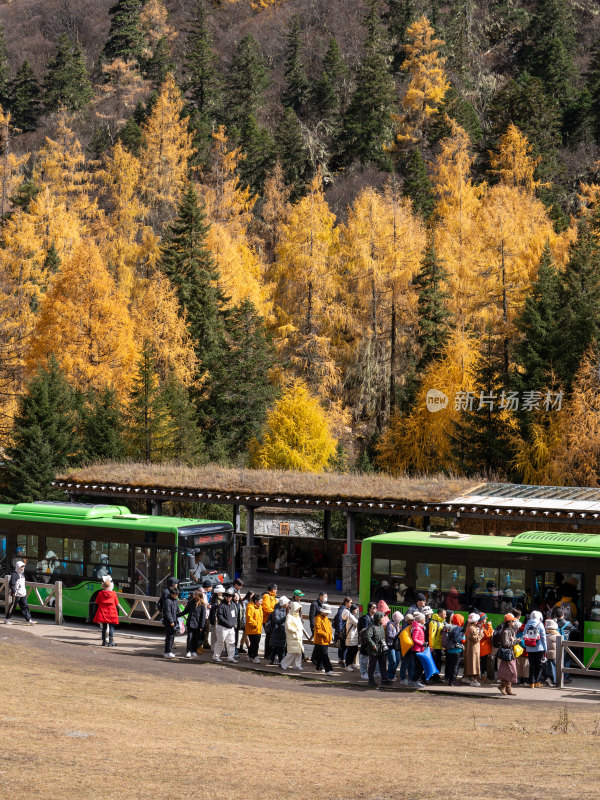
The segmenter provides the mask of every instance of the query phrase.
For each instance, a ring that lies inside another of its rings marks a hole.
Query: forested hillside
[[[238,463],[310,470],[347,469],[504,475],[523,481],[596,484],[600,479],[600,7],[592,0],[408,0],[247,2],[192,0],[21,0],[0,3],[0,129],[3,157],[0,163],[0,412],[9,494],[29,497],[58,468],[99,458]]]

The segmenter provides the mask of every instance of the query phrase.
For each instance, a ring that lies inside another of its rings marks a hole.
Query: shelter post
[[[347,514],[347,530],[346,553],[342,555],[342,582],[343,590],[346,595],[355,594],[358,590],[358,557],[355,552],[355,518],[354,513],[349,511]]]
[[[246,505],[246,544],[242,549],[242,561],[243,577],[247,584],[252,585],[256,584],[258,561],[258,548],[255,544],[254,533],[254,518],[255,506]]]
[[[239,504],[233,504],[233,525],[235,533],[241,533],[241,521],[240,508]]]
[[[331,520],[331,510],[327,508],[324,512],[324,539],[328,541],[331,537],[331,529],[332,525]]]

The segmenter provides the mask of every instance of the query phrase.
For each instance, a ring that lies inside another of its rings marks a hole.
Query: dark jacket
[[[286,609],[278,605],[277,605],[272,613],[270,618],[271,624],[271,629],[270,642],[271,646],[284,646],[286,643],[286,634],[285,625],[287,614]]]
[[[175,585],[178,585],[178,579],[172,577],[168,579],[167,586],[162,590],[161,595],[157,603],[157,607],[160,611],[164,613],[164,606],[166,601],[170,596],[170,588]]]
[[[374,625],[374,620],[369,614],[365,614],[359,619],[357,629],[360,642],[360,632],[365,628],[370,627]],[[361,655],[369,655],[369,652],[367,648],[366,644],[360,645],[360,651]]]
[[[216,616],[216,624],[228,629],[232,629],[236,627],[237,621],[237,606],[231,603],[223,602],[217,607]]]
[[[173,599],[170,595],[164,600],[162,609],[163,615],[163,625],[167,628],[171,628],[171,626],[177,622],[177,618],[179,615],[179,599]]]
[[[201,630],[205,628],[207,616],[205,605],[201,602],[196,603],[196,598],[191,597],[188,601],[186,606],[181,615],[183,616],[187,616],[187,624],[188,628]]]
[[[386,649],[385,641],[386,635],[384,626],[380,624],[378,625],[373,624],[369,626],[368,625],[365,636],[365,642],[368,655],[379,655],[384,653]]]
[[[317,599],[310,604],[309,613],[309,622],[311,630],[311,633],[314,633],[315,621],[315,617],[319,610],[323,604],[322,600]]]
[[[211,602],[209,616],[209,623],[213,626],[217,624],[217,611],[220,605],[225,603],[221,601],[217,595],[214,595]]]
[[[333,626],[334,640],[340,638],[340,634],[342,634],[341,638],[345,638],[345,635],[341,633],[345,631],[345,621],[342,617],[343,611],[347,609],[342,604],[338,609],[334,618],[333,622]]]

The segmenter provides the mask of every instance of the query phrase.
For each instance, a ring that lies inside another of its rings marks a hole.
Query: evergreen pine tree
[[[187,34],[186,72],[188,81],[187,94],[196,110],[207,120],[212,120],[220,107],[220,95],[222,79],[218,70],[217,57],[212,47],[212,38],[210,28],[210,5],[209,0],[195,0]]]
[[[144,4],[142,0],[117,0],[109,10],[111,24],[108,36],[100,57],[101,61],[109,63],[118,58],[128,61],[133,59],[140,64],[144,55],[145,39],[140,20],[140,13]]]
[[[218,426],[226,453],[231,457],[245,452],[251,439],[259,434],[265,419],[267,411],[275,398],[277,391],[269,379],[275,360],[275,351],[272,340],[266,329],[264,320],[257,312],[253,304],[247,298],[231,310],[226,323],[227,341],[226,354],[214,376],[214,381],[217,386],[218,405],[212,412],[214,419],[217,415],[220,421]]]
[[[391,165],[390,157],[384,152],[384,146],[392,140],[392,120],[391,115],[396,102],[395,84],[390,71],[388,53],[389,49],[382,28],[379,13],[380,0],[368,0],[369,11],[365,20],[368,33],[365,45],[365,52],[357,77],[357,85],[346,114],[342,138],[345,161],[350,162],[356,159],[364,164],[371,163],[383,169],[389,169]]]
[[[586,76],[587,82],[587,87],[590,98],[590,115],[594,133],[597,141],[600,142],[600,37],[596,42],[592,51],[591,58]]]
[[[515,373],[512,380],[516,388],[522,391],[537,391],[551,384],[553,372],[557,365],[559,345],[561,336],[560,325],[560,296],[561,282],[559,273],[555,265],[549,244],[546,243],[539,265],[536,278],[526,299],[524,307],[514,323],[519,335],[514,354],[515,360],[519,368]]]
[[[301,29],[301,22],[299,16],[294,14],[291,20],[287,38],[286,58],[284,68],[285,86],[282,97],[282,104],[287,108],[292,108],[298,115],[303,110],[309,95],[309,83],[302,60]]]
[[[93,96],[93,91],[81,48],[78,44],[73,44],[66,35],[60,35],[56,52],[48,64],[43,86],[44,96],[44,106],[46,111],[55,112],[62,105],[70,111],[76,111],[87,105]]]
[[[475,149],[479,148],[483,139],[483,133],[482,126],[474,106],[461,95],[452,85],[448,90],[439,108],[438,112],[433,119],[429,128],[428,137],[430,145],[434,145],[444,138],[451,136],[451,128],[450,121],[453,120],[466,130],[472,144]]]
[[[396,72],[400,71],[401,66],[406,57],[404,47],[407,42],[406,30],[421,15],[417,8],[417,4],[415,0],[388,0],[387,5],[387,11],[382,15],[387,26],[389,37],[392,44],[392,71]]]
[[[447,340],[451,327],[451,313],[448,307],[449,295],[444,287],[447,277],[447,273],[443,265],[438,259],[432,234],[430,235],[419,270],[414,279],[413,284],[417,292],[418,326],[416,338],[421,354],[415,370],[421,374],[431,361],[441,356],[443,348]]]
[[[588,221],[584,218],[578,221],[577,238],[570,248],[569,259],[561,276],[559,325],[560,337],[556,373],[559,381],[569,392],[582,357],[591,344],[600,344],[600,245]]]
[[[160,89],[168,73],[173,71],[175,67],[169,43],[166,36],[162,36],[157,42],[154,51],[151,56],[147,61],[145,67],[145,75],[155,90]]]
[[[433,212],[435,204],[435,200],[433,192],[433,186],[429,178],[424,161],[419,148],[415,147],[411,151],[406,159],[402,169],[404,176],[403,193],[413,201],[414,208],[420,212],[426,220],[429,220]]]
[[[296,199],[304,192],[308,162],[307,153],[302,134],[300,122],[292,108],[286,108],[276,130],[275,139],[277,150],[277,156],[282,166],[286,185],[292,187],[291,199]]]
[[[133,459],[148,463],[168,459],[171,454],[172,433],[170,416],[164,393],[159,382],[156,360],[149,346],[145,344],[141,352],[137,375],[133,382],[125,424],[125,437],[128,453]]]
[[[124,435],[124,422],[117,395],[113,388],[107,387],[97,393],[91,393],[87,398],[80,413],[83,448],[83,458],[89,462],[102,459],[116,461],[121,459],[125,456]]]
[[[332,38],[329,43],[328,49],[323,59],[321,72],[314,84],[311,91],[311,101],[321,118],[339,121],[340,115],[344,113],[346,104],[346,97],[349,80],[349,71],[342,58],[340,48],[336,39]]]
[[[162,397],[170,415],[171,449],[170,457],[176,460],[191,466],[199,464],[206,460],[206,448],[202,434],[198,427],[196,407],[191,400],[188,391],[172,375],[164,386]]]
[[[48,249],[44,260],[43,267],[44,271],[51,275],[56,273],[61,263],[60,256],[53,242]]]
[[[239,43],[233,57],[226,80],[226,102],[227,110],[225,115],[230,135],[236,138],[250,116],[257,117],[263,102],[263,94],[269,84],[269,80],[265,61],[260,46],[254,37],[248,33]]]
[[[451,438],[453,455],[460,470],[469,475],[482,474],[489,477],[499,474],[506,474],[512,456],[507,426],[500,404],[503,389],[504,355],[501,341],[496,341],[489,329],[474,368],[474,398],[472,406],[463,411],[456,424]]]
[[[138,102],[133,113],[128,119],[119,134],[119,138],[125,147],[136,156],[139,156],[142,140],[142,125],[147,119],[156,100],[156,94],[154,94],[146,104],[141,101]]]
[[[40,87],[35,77],[29,61],[25,60],[17,71],[15,78],[11,85],[11,93],[10,106],[12,114],[11,125],[21,131],[26,132],[35,130],[39,118],[41,114]]]
[[[5,111],[9,110],[10,100],[11,94],[10,90],[11,86],[11,72],[8,60],[4,27],[0,22],[0,105]]]
[[[238,166],[238,171],[242,184],[248,185],[253,193],[261,195],[267,176],[273,168],[275,157],[275,144],[267,128],[259,126],[254,116],[250,115],[243,121],[239,139],[239,143],[244,155]]]
[[[38,370],[27,386],[19,404],[19,409],[15,419],[11,445],[6,449],[4,469],[4,482],[8,499],[15,501],[33,501],[43,499],[60,498],[59,494],[53,491],[50,485],[58,471],[76,463],[81,450],[81,442],[77,433],[76,418],[74,410],[74,393],[53,357],[46,366]]]

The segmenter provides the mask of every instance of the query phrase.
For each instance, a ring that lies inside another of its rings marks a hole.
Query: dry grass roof
[[[173,464],[113,463],[101,463],[73,470],[56,478],[75,483],[98,483],[108,485],[123,485],[169,489],[181,489],[266,495],[287,494],[297,497],[314,497],[339,500],[360,499],[426,502],[442,502],[463,494],[481,484],[481,480],[476,480],[438,475],[423,477],[395,477],[379,474],[347,473],[313,473],[227,468],[212,464],[200,467],[189,467]]]

